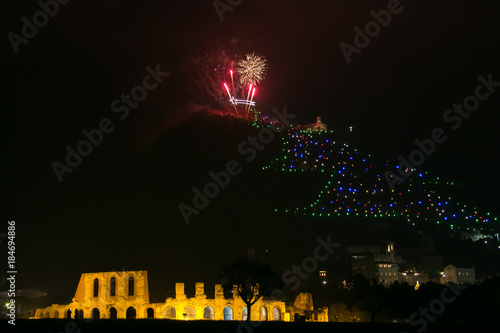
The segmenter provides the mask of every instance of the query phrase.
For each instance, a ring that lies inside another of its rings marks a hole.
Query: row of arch
[[[71,309],[67,309],[65,317],[69,319],[80,319],[84,318],[84,313],[82,309],[75,309],[74,313]],[[196,319],[196,311],[194,307],[190,306],[186,306],[183,310],[181,318],[186,319]],[[175,308],[169,305],[164,312],[164,318],[169,319],[177,319],[177,312]],[[211,306],[205,306],[203,319],[215,320],[215,309]],[[223,310],[223,316],[224,320],[234,320],[234,311],[230,306],[226,306]],[[126,319],[136,319],[137,315],[135,307],[130,306],[126,311]],[[273,310],[271,320],[277,321],[281,320],[281,310],[276,307]],[[43,315],[43,318],[60,318],[59,313],[56,309],[51,315],[50,311],[46,311]],[[108,319],[117,319],[118,312],[115,307],[110,307]],[[90,316],[94,319],[101,319],[101,314],[99,308],[93,308]],[[268,321],[268,310],[264,305],[261,309],[261,321]],[[155,318],[155,312],[153,308],[150,307],[146,309],[146,318],[151,319]],[[246,320],[248,312],[246,305],[242,312],[242,316],[241,320]]]
[[[71,309],[67,309],[65,318],[70,319],[84,319],[84,313],[82,309],[75,309],[74,313]],[[126,313],[126,319],[136,319],[136,312],[135,308],[131,306],[131,307],[127,308]],[[59,311],[55,310],[51,315],[49,310],[45,312],[42,317],[45,318],[59,318]],[[101,314],[99,308],[93,308],[91,312],[91,316],[93,319],[97,319],[101,318]],[[111,307],[109,311],[109,319],[117,319],[118,312],[115,307]],[[154,318],[154,311],[152,308],[148,308],[146,314],[147,312],[147,318]]]
[[[182,313],[181,318],[188,319],[196,319],[196,310],[191,306],[186,306]],[[178,318],[177,313],[175,307],[170,306],[165,309],[164,314],[164,318],[170,319],[174,319]],[[203,319],[209,319],[213,320],[215,317],[215,311],[213,307],[208,305],[204,309],[203,315]],[[223,316],[224,320],[234,320],[234,311],[230,306],[226,306],[223,310]],[[272,314],[272,320],[278,321],[281,320],[281,311],[279,307],[274,307]],[[264,305],[261,309],[261,321],[268,321],[268,310]],[[242,316],[241,320],[246,320],[248,313],[247,307],[245,306],[242,312]]]
[[[109,282],[109,287],[110,285],[109,291],[110,295],[108,296],[116,296],[116,278],[112,277]],[[128,296],[134,296],[134,277],[130,276],[128,280]],[[93,297],[98,297],[99,295],[99,279],[95,278],[93,282]]]

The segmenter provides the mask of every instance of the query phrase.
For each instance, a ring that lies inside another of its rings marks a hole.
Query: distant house
[[[444,268],[443,277],[442,275],[441,282],[444,284],[451,282],[457,284],[475,284],[475,270],[474,266],[467,268],[459,268],[450,264]]]

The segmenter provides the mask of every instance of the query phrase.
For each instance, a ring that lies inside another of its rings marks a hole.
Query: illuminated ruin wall
[[[147,271],[124,271],[120,272],[82,273],[75,295],[70,304],[64,305],[55,304],[42,309],[36,309],[35,319],[48,318],[102,318],[111,319],[140,318],[197,319],[220,320],[241,320],[246,319],[246,310],[244,302],[236,295],[232,298],[224,298],[222,284],[215,285],[215,297],[211,300],[204,294],[204,283],[196,283],[196,293],[194,297],[189,298],[184,294],[184,283],[176,283],[176,298],[170,297],[166,299],[165,303],[149,303],[149,295]],[[290,321],[290,314],[286,310],[284,302],[260,298],[251,308],[251,320],[258,321],[270,321],[275,320]]]

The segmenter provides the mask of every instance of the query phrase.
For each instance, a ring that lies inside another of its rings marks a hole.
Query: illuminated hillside
[[[290,129],[282,139],[282,154],[262,169],[270,171],[290,173],[306,173],[311,172],[324,174],[328,178],[318,196],[300,207],[290,207],[283,212],[324,218],[333,217],[357,217],[373,219],[382,218],[392,218],[403,219],[415,226],[431,223],[451,229],[473,234],[482,233],[486,234],[497,232],[497,218],[475,207],[456,201],[450,193],[455,193],[457,183],[442,181],[439,177],[433,178],[425,172],[416,171],[407,181],[395,185],[394,191],[390,188],[384,176],[384,172],[396,170],[395,164],[377,164],[372,156],[363,154],[356,149],[335,139],[333,132]]]

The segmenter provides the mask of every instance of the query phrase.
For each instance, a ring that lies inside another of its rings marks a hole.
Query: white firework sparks
[[[241,84],[244,86],[248,84],[256,84],[262,81],[265,77],[267,69],[267,60],[262,56],[254,54],[247,54],[245,58],[239,61],[237,65],[236,71],[239,76]]]

